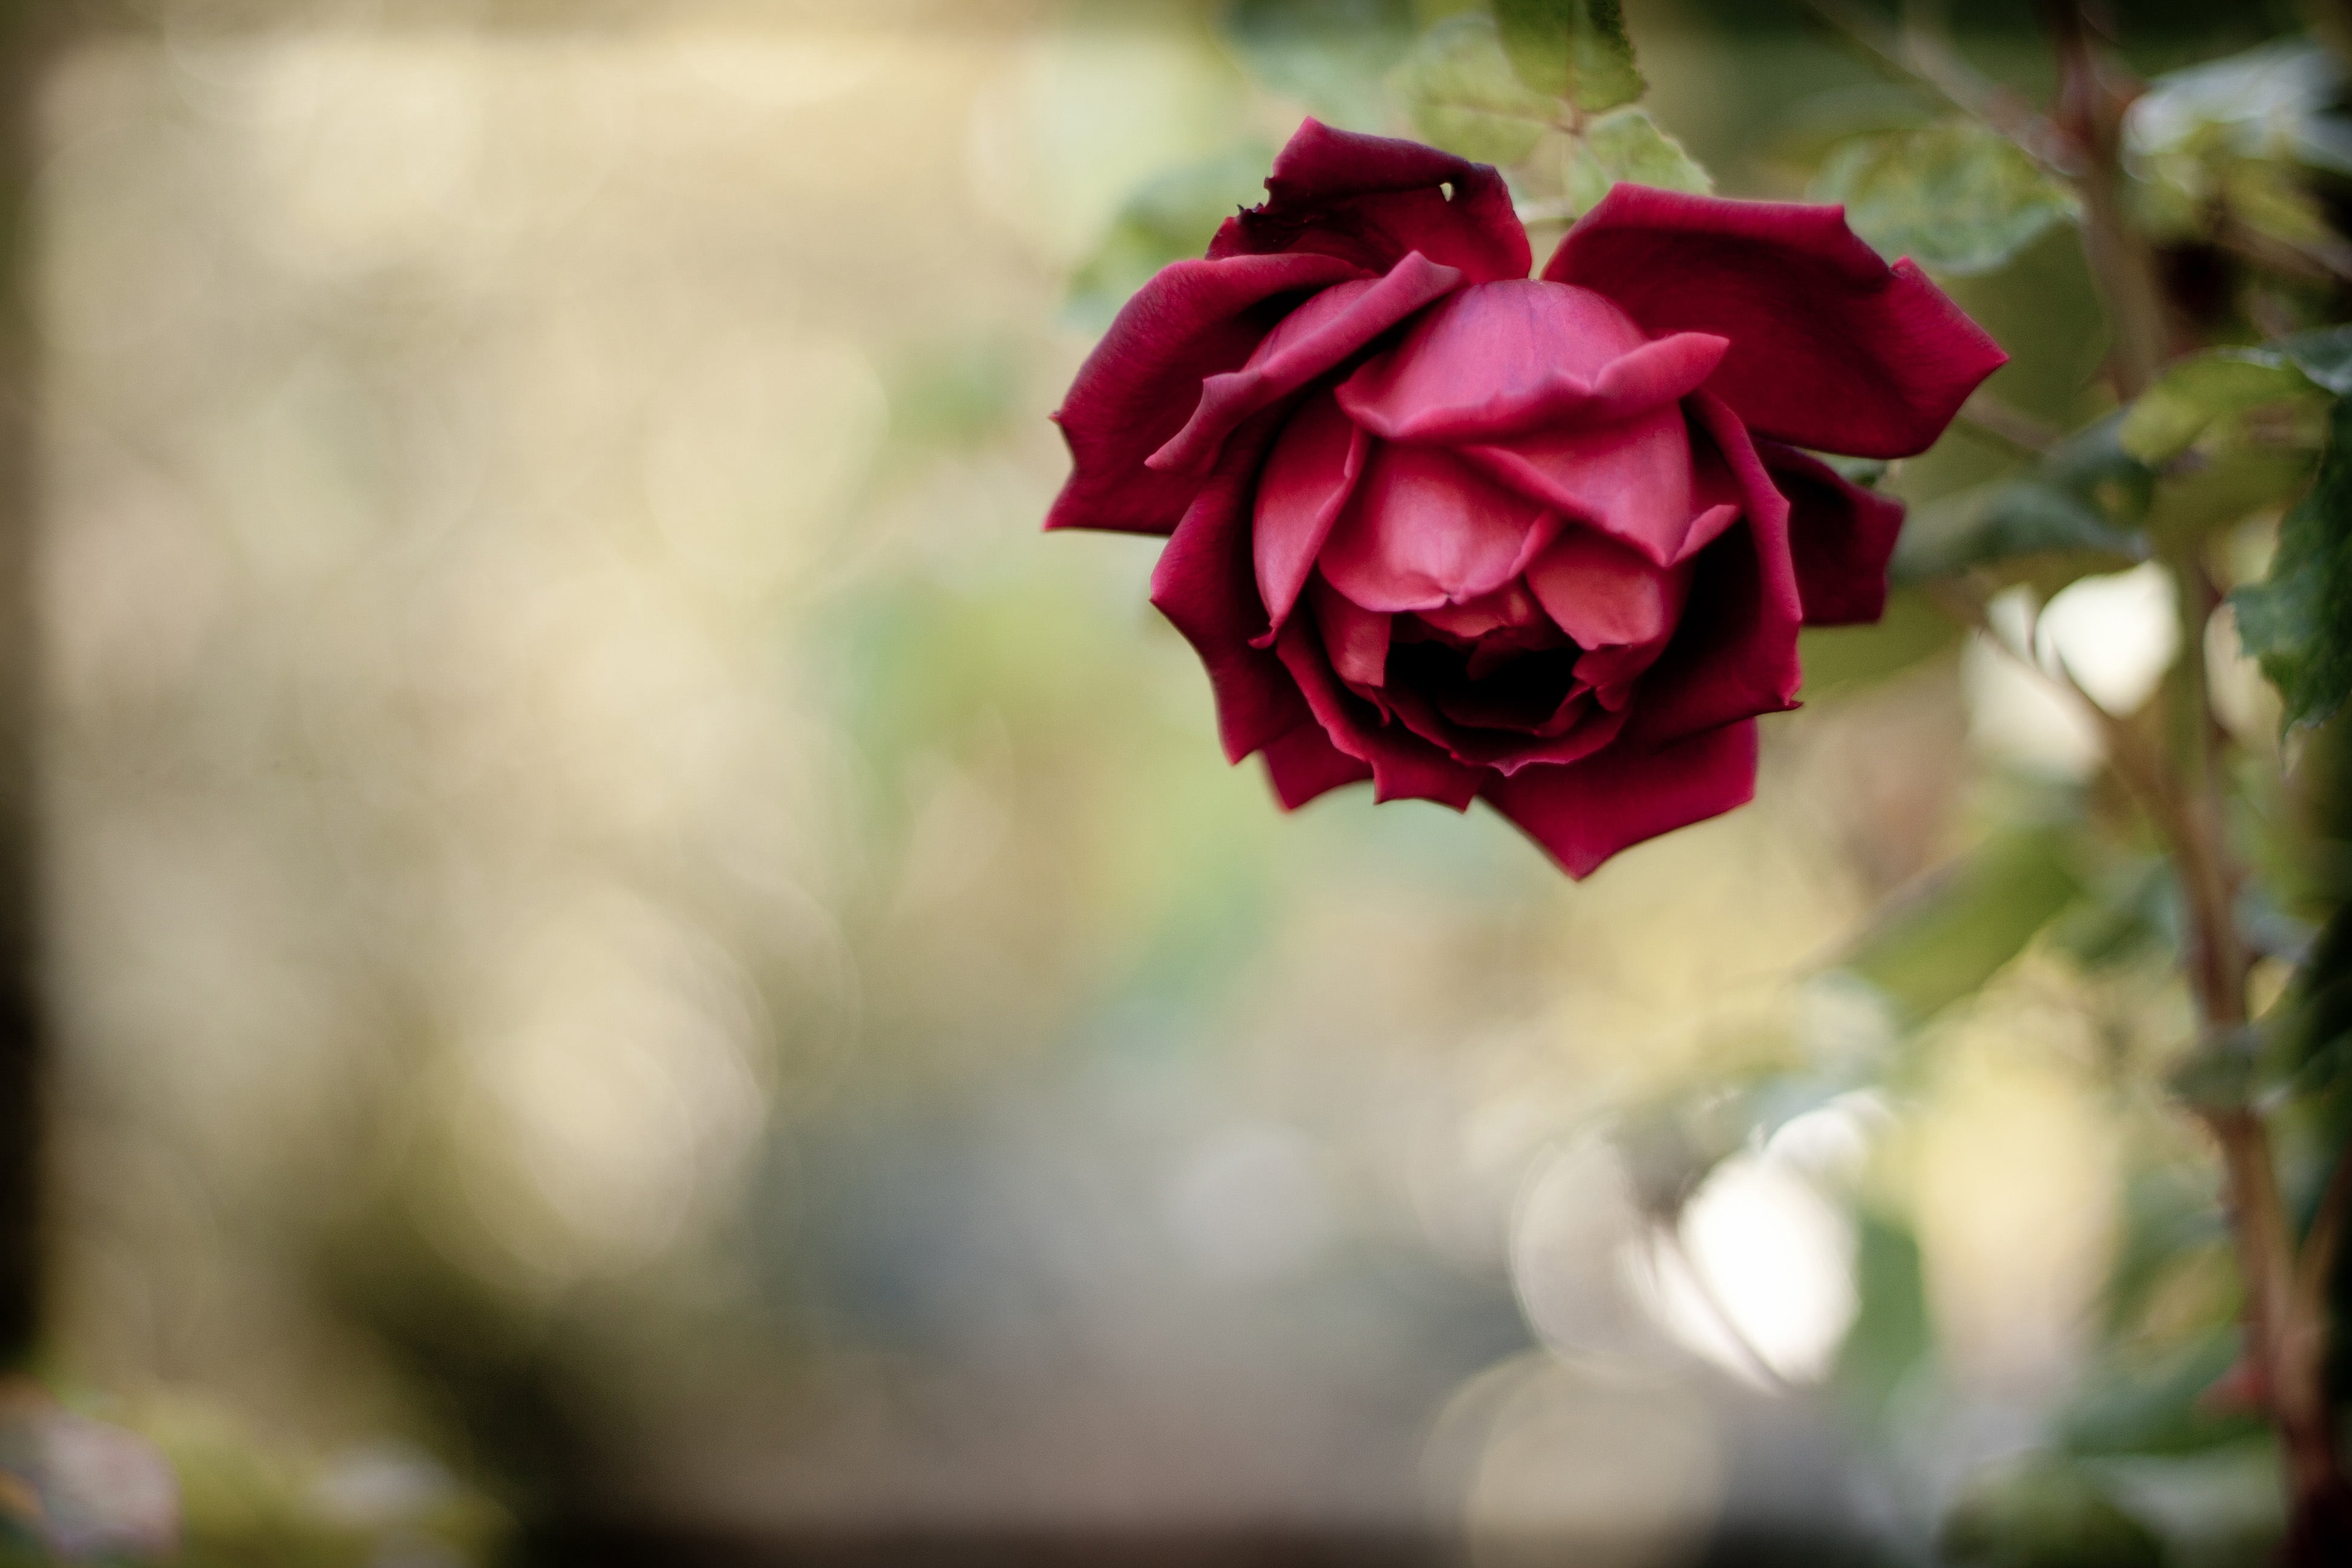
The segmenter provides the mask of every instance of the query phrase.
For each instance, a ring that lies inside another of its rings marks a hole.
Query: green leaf
[[[2124,448],[2152,467],[2167,464],[2200,440],[2212,427],[2265,405],[2306,401],[2317,391],[2342,396],[2352,392],[2352,326],[2336,326],[2294,334],[2253,346],[2216,349],[2175,362],[2126,413],[2122,432]]]
[[[2352,325],[2327,327],[2278,339],[2267,346],[2289,359],[2315,384],[2339,396],[2352,395]]]
[[[2093,880],[2090,898],[2070,909],[2053,929],[2053,943],[2084,971],[2095,973],[2121,966],[2151,952],[2176,949],[2180,937],[2178,884],[2168,858],[2151,855]]]
[[[2229,1245],[2227,1226],[2203,1183],[2177,1167],[2158,1163],[2134,1175],[2126,1187],[2116,1251],[2105,1287],[2103,1331],[2110,1343],[2150,1331],[2147,1319],[2168,1285],[2185,1271],[2194,1271],[2200,1258]],[[2174,1342],[2204,1338],[2210,1331],[2232,1326],[2235,1304],[2224,1295],[2203,1321],[2185,1314],[2178,1299],[2163,1313],[2160,1333]]]
[[[1811,184],[1816,200],[1843,203],[1853,230],[1889,258],[1908,255],[1931,270],[1958,277],[1989,272],[2002,267],[2050,227],[2074,216],[2074,199],[2004,136],[1970,120],[1856,137],[1834,149]]]
[[[2339,111],[2345,70],[2327,48],[2307,37],[2290,37],[2157,77],[2133,106],[2132,150],[2143,157],[2161,157],[2199,143],[2238,157],[2274,159],[2306,168],[2352,174],[2352,126]]]
[[[2269,574],[2263,582],[2240,588],[2231,595],[2242,645],[2283,696],[2284,727],[2315,726],[2331,716],[2352,690],[2352,400],[2339,400],[2331,412],[2327,448],[2312,488],[2284,521]]]
[[[1960,1490],[1938,1530],[1938,1561],[1975,1568],[2159,1568],[2167,1557],[2163,1539],[2116,1503],[2105,1485],[2085,1468],[2052,1454],[2020,1455],[1978,1472]]]
[[[1644,110],[1628,107],[1589,122],[1578,142],[1568,183],[1569,205],[1578,216],[1597,204],[1613,184],[1622,182],[1701,195],[1713,194],[1712,178],[1674,138],[1659,128]]]
[[[2068,864],[2066,828],[2055,825],[2010,828],[1998,834],[1889,910],[1845,962],[1846,968],[1874,984],[1913,1021],[1922,1020],[1976,990],[2009,962],[2053,918],[2080,896],[2083,888]]]
[[[1412,0],[1235,0],[1223,14],[1223,31],[1247,70],[1274,90],[1302,101],[1326,120],[1348,128],[1380,131],[1390,114],[1383,78],[1411,48],[1415,24]]]
[[[2199,442],[2187,463],[2178,464],[2163,475],[2145,520],[2147,533],[2160,544],[2188,544],[2264,510],[2276,509],[2308,488],[2326,422],[2327,404],[2299,409],[2311,417],[2275,421],[2275,406],[2222,417]],[[2243,427],[2260,421],[2259,433]]]
[[[2120,432],[2122,448],[2146,465],[2159,468],[2185,453],[2216,421],[2261,406],[2319,394],[2311,378],[2284,354],[2270,350],[2219,349],[2190,356],[2170,365],[2126,410]]]
[[[2297,1089],[2310,1094],[2334,1086],[2352,1066],[2352,902],[2339,907],[2314,940],[2285,997],[2261,1022],[2273,1054],[2291,1070]]]
[[[2216,350],[2177,362],[2125,413],[2122,443],[2148,464],[2167,469],[2146,520],[2148,531],[2159,541],[2187,542],[2281,501],[2309,483],[2312,454],[2322,447],[2330,409],[2324,394],[2352,389],[2352,329],[2337,327],[2289,336],[2254,346]],[[2197,462],[2179,461],[2193,450]]]
[[[1416,131],[1429,142],[1466,157],[1500,165],[1525,158],[1560,117],[1556,101],[1522,82],[1511,66],[1492,17],[1479,11],[1447,18],[1427,31],[1391,79],[1391,87],[1410,110]]]
[[[2264,1043],[2261,1032],[2248,1025],[2201,1038],[2183,1054],[2167,1075],[2167,1088],[2185,1104],[2207,1110],[2242,1110],[2254,1098]]]
[[[1957,644],[1961,633],[1961,625],[1916,589],[1891,592],[1881,619],[1872,624],[1807,628],[1800,632],[1800,656],[1803,677],[1802,700],[1811,704],[1833,700],[1902,672]]]
[[[2060,1424],[2059,1436],[2070,1451],[2082,1456],[2190,1454],[2243,1439],[2264,1429],[2260,1417],[2243,1412],[2218,1412],[2209,1407],[2204,1396],[2238,1362],[2241,1339],[2232,1324],[2150,1359],[2149,1365],[2099,1367],[2087,1374]]]
[[[1898,1223],[1866,1209],[1858,1214],[1854,1270],[1858,1310],[1836,1359],[1835,1382],[1840,1390],[1874,1413],[1883,1411],[1911,1373],[1926,1360],[1934,1347],[1933,1323],[1927,1307],[1920,1247],[1913,1233]]]
[[[2121,416],[2113,414],[2062,441],[2017,475],[1916,507],[1906,520],[1891,566],[1891,581],[1910,584],[1996,563],[2061,555],[2078,557],[2087,570],[2112,569],[2145,559],[2148,550],[2137,526],[2153,494],[2154,474],[2122,448],[2118,438]]]
[[[2158,237],[2211,238],[2227,230],[2249,231],[2301,248],[2337,244],[2310,174],[2315,170],[2336,178],[2352,173],[2352,125],[2339,110],[2345,81],[2343,69],[2328,51],[2297,37],[2158,78],[2133,105],[2130,132],[2137,216]]]
[[[2061,553],[2084,553],[2101,558],[2101,565],[2126,565],[2145,558],[2146,551],[2134,535],[2112,526],[2095,505],[2062,487],[2033,479],[2021,479],[1979,488],[1921,508],[1907,521],[1891,568],[1891,580],[1903,584],[1916,583],[1990,562]]]
[[[1263,184],[1274,153],[1269,147],[1244,145],[1207,161],[1171,171],[1139,187],[1118,213],[1101,245],[1073,277],[1068,300],[1069,312],[1082,324],[1099,331],[1142,283],[1171,261],[1202,256],[1222,223],[1240,206],[1263,199]]]
[[[1500,38],[1513,67],[1528,88],[1563,100],[1590,114],[1635,101],[1645,89],[1624,26],[1619,0],[1493,0]]]

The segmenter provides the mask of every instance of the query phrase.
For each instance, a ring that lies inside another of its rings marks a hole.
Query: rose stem
[[[2279,1436],[2290,1512],[2288,1560],[2298,1564],[2340,1563],[2352,1545],[2352,1494],[2342,1477],[2325,1384],[2326,1352],[2326,1267],[2333,1256],[2342,1197],[2329,1204],[2299,1268],[2266,1125],[2253,1106],[2240,1102],[2200,1111],[2221,1148],[2233,1244],[2246,1290],[2246,1353]],[[2249,1050],[2246,980],[2250,960],[2232,916],[2238,877],[2227,847],[2221,732],[2211,710],[2204,651],[2206,628],[2220,595],[2200,555],[2189,548],[2170,560],[2179,586],[2183,654],[2179,678],[2173,682],[2172,799],[2178,809],[2158,813],[2186,901],[2189,930],[2184,961],[2210,1053]],[[2165,302],[2148,247],[2124,215],[2120,155],[2122,96],[2102,69],[2082,0],[2044,0],[2043,10],[2060,68],[2057,128],[2074,144],[2085,254],[2115,335],[2108,367],[2119,400],[2128,401],[2145,388],[2167,355]]]

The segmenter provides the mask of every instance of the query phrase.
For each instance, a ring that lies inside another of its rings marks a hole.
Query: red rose
[[[1796,448],[1888,458],[1924,450],[2005,354],[1907,260],[1889,268],[1845,226],[1841,208],[1715,199],[1621,184],[1573,227],[1537,280],[1527,239],[1497,171],[1414,143],[1335,132],[1309,120],[1276,161],[1265,204],[1226,221],[1203,259],[1168,266],[1129,301],[1079,373],[1057,418],[1076,461],[1045,525],[1170,534],[1150,595],[1207,664],[1229,758],[1262,752],[1284,806],[1369,777],[1381,799],[1487,800],[1580,878],[1625,847],[1746,803],[1755,789],[1757,715],[1794,707],[1799,627],[1877,619],[1902,510]]]

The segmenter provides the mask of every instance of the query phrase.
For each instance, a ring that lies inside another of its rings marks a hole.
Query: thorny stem
[[[2165,297],[2149,248],[2125,212],[2120,121],[2130,90],[2104,68],[2082,0],[2042,0],[2061,76],[2054,112],[2045,119],[1976,72],[1931,29],[1910,20],[1895,29],[1845,0],[1802,0],[1803,5],[1893,71],[1937,91],[1954,106],[2005,135],[2045,169],[2072,182],[2082,203],[2084,249],[2114,335],[2107,367],[2119,401],[2137,397],[2169,355]],[[2247,1293],[2245,1354],[2280,1437],[2291,1510],[2289,1561],[2312,1566],[2352,1562],[2352,1495],[2341,1468],[2325,1382],[2328,1333],[2326,1288],[2352,1198],[2352,1152],[2347,1150],[2298,1259],[2264,1121],[2251,1105],[2204,1112],[2222,1155],[2233,1244]],[[2100,728],[2117,774],[2142,803],[2168,843],[2184,896],[2189,930],[2185,960],[2209,1050],[2244,1050],[2249,958],[2233,918],[2238,876],[2227,852],[2221,735],[2207,691],[2203,634],[2219,599],[2204,563],[2193,556],[2172,563],[2180,583],[2185,678],[2175,683],[2175,745],[2168,758],[2132,724],[2089,698],[2060,659],[2049,669],[2026,648],[1994,636],[1996,645],[2077,697]],[[1953,584],[1937,596],[1958,619],[1989,633],[1982,587]],[[1985,402],[1970,407],[1971,422],[2021,447],[2042,447]],[[2308,269],[2335,274],[2352,265],[2352,250],[2295,257]]]
[[[2121,163],[2121,116],[2127,94],[2103,67],[2080,0],[2044,0],[2043,10],[2057,58],[2060,83],[2054,118],[2059,132],[2070,145],[2075,186],[2083,205],[2083,240],[2087,259],[2108,314],[2113,339],[2109,364],[2117,397],[2127,402],[2144,390],[2167,355],[2163,298],[2150,250],[2124,211],[2124,176]]]
[[[2325,1286],[2346,1199],[2339,1178],[2301,1260],[2281,1193],[2267,1126],[2254,1106],[2239,1103],[2201,1112],[2221,1152],[2232,1244],[2246,1292],[2245,1355],[2278,1436],[2290,1507],[2289,1562],[2312,1565],[2352,1561],[2352,1493],[2342,1473],[2325,1381],[2328,1328]],[[2183,895],[2189,930],[2184,961],[2209,1051],[2247,1050],[2249,957],[2233,917],[2238,878],[2227,847],[2221,732],[2210,708],[2203,635],[2220,598],[2210,574],[2193,549],[2174,558],[2184,644],[2180,676],[2174,684],[2171,755],[2150,754],[2126,724],[2090,703],[2113,742],[2130,736],[2131,747],[2110,746],[2119,773],[2143,796],[2168,844]],[[2168,354],[2165,300],[2148,247],[2126,217],[2120,153],[2122,110],[2128,97],[2103,65],[2082,0],[2042,0],[2061,77],[2053,121],[2068,143],[2082,207],[2084,251],[2112,327],[2109,373],[2118,399],[2128,401],[2145,390]]]
[[[2352,1208],[2352,1156],[2339,1165],[2299,1259],[2280,1191],[2265,1124],[2252,1107],[2233,1105],[2202,1113],[2222,1154],[2233,1243],[2247,1292],[2245,1363],[2279,1432],[2294,1516],[2290,1562],[2317,1565],[2343,1562],[2348,1504],[2324,1385],[2328,1337],[2326,1290],[2347,1210]],[[2046,663],[2035,656],[2036,628],[2029,622],[2022,647],[1990,626],[1982,585],[1951,583],[1929,589],[1938,605],[2028,670],[2078,700],[2102,733],[2117,776],[2141,803],[2170,847],[2185,896],[2190,932],[2189,975],[2208,1035],[2207,1048],[2234,1049],[2246,1020],[2244,953],[2230,915],[2230,875],[2220,847],[2215,795],[2203,789],[2185,799],[2163,754],[2127,720],[2106,710],[2083,688],[2060,656]],[[2192,694],[2200,720],[2208,718],[2201,678]],[[2201,647],[2186,661],[2201,667]]]

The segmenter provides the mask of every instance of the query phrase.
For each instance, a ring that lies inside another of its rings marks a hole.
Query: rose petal
[[[1126,305],[1078,372],[1063,407],[1054,414],[1073,455],[1074,468],[1045,520],[1045,527],[1168,533],[1201,488],[1199,477],[1157,473],[1145,461],[1187,424],[1199,401],[1203,379],[1238,367],[1305,294],[1364,276],[1361,268],[1331,257],[1298,254],[1174,263],[1155,275]]]
[[[1210,468],[1225,436],[1242,420],[1334,368],[1423,307],[1444,296],[1464,280],[1458,269],[1433,265],[1415,252],[1403,258],[1382,279],[1339,283],[1312,297],[1276,325],[1239,370],[1209,376],[1202,385],[1198,405],[1181,430],[1146,461],[1149,468],[1169,473],[1199,475]]]
[[[1477,794],[1481,774],[1458,763],[1436,747],[1394,725],[1369,721],[1355,700],[1339,686],[1318,638],[1303,620],[1294,618],[1282,631],[1276,649],[1330,742],[1341,751],[1370,765],[1378,801],[1425,797],[1464,811]]]
[[[1633,696],[1633,682],[1654,664],[1664,647],[1663,642],[1594,648],[1579,659],[1574,671],[1577,679],[1592,689],[1597,703],[1612,712],[1625,708]]]
[[[1789,544],[1789,502],[1775,489],[1737,416],[1711,395],[1698,394],[1690,400],[1704,490],[1732,482],[1744,496],[1744,526],[1730,529],[1696,558],[1689,595],[1676,635],[1637,687],[1628,739],[1643,747],[1659,745],[1758,714],[1793,708],[1800,679],[1796,641],[1803,613]]]
[[[1564,723],[1559,734],[1516,752],[1494,757],[1490,764],[1507,778],[1524,770],[1579,762],[1596,753],[1614,742],[1626,725],[1628,714],[1599,708],[1589,694],[1580,694],[1577,700],[1586,706],[1570,723]]]
[[[1387,612],[1433,609],[1492,593],[1524,571],[1528,560],[1548,542],[1559,520],[1537,501],[1491,482],[1443,450],[1378,444],[1318,560],[1330,584],[1367,608]]]
[[[1416,323],[1397,346],[1370,361],[1341,385],[1339,400],[1351,417],[1381,437],[1396,440],[1461,442],[1496,439],[1537,427],[1616,423],[1674,401],[1705,383],[1729,345],[1722,338],[1686,332],[1650,342],[1619,308],[1591,290],[1525,279],[1475,285],[1448,298]]]
[[[1507,640],[1513,648],[1524,649],[1542,646],[1559,646],[1566,640],[1547,617],[1539,603],[1522,582],[1513,581],[1493,593],[1460,604],[1421,611],[1416,619],[1447,636],[1465,642]],[[1507,631],[1528,635],[1497,639],[1496,634]]]
[[[1528,584],[1549,617],[1583,648],[1654,643],[1674,629],[1688,591],[1690,568],[1661,568],[1633,549],[1591,529],[1570,525],[1529,564]]]
[[[1459,268],[1473,280],[1527,278],[1532,259],[1528,243],[1502,176],[1496,170],[1415,142],[1336,131],[1308,118],[1274,162],[1266,202],[1227,221],[1211,245],[1210,258],[1297,252],[1339,256],[1371,271],[1383,272],[1407,253],[1416,250],[1439,265]]]
[[[1791,549],[1807,626],[1836,626],[1875,622],[1883,616],[1887,588],[1887,569],[1905,516],[1902,502],[1850,483],[1820,460],[1776,442],[1759,441],[1756,447],[1775,486],[1790,500]]]
[[[1255,580],[1273,630],[1277,631],[1293,608],[1335,523],[1359,479],[1369,453],[1370,438],[1346,417],[1328,390],[1309,396],[1289,418],[1275,445],[1258,483],[1252,531]],[[1271,632],[1259,642],[1270,647]]]
[[[1252,571],[1248,524],[1255,472],[1277,427],[1275,416],[1264,415],[1237,432],[1223,458],[1177,527],[1153,572],[1150,598],[1202,658],[1214,690],[1220,733],[1228,760],[1234,763],[1309,720],[1310,715],[1299,691],[1275,655],[1251,645],[1265,625]]]
[[[1357,688],[1377,688],[1384,682],[1391,632],[1391,616],[1365,609],[1317,578],[1310,590],[1316,619],[1329,662],[1341,679]]]
[[[1642,752],[1620,743],[1565,767],[1528,767],[1490,781],[1482,793],[1488,802],[1543,847],[1571,877],[1581,879],[1625,847],[1736,808],[1753,798],[1758,752],[1756,725],[1750,720],[1698,734],[1656,751]]]
[[[1496,481],[1631,544],[1660,566],[1672,566],[1689,554],[1694,522],[1690,446],[1685,416],[1679,406],[1670,406],[1623,423],[1594,429],[1522,436],[1507,446],[1479,445],[1458,448],[1459,457]]]
[[[1265,745],[1263,754],[1269,779],[1284,810],[1294,810],[1330,789],[1372,778],[1371,767],[1335,747],[1318,722],[1311,721]]]
[[[2008,356],[1907,259],[1890,268],[1847,227],[1840,207],[1727,200],[1620,184],[1571,228],[1545,268],[1543,278],[1598,290],[1620,304],[1646,332],[1702,331],[1727,337],[1732,344],[1709,385],[1754,430],[1807,447],[1891,458],[1921,451],[1936,440],[1968,395]]]
[[[1572,691],[1549,721],[1533,730],[1486,728],[1466,721],[1416,691],[1391,688],[1387,695],[1402,721],[1465,764],[1508,774],[1525,768],[1578,761],[1610,744],[1625,726],[1627,714],[1598,710],[1589,690]]]

